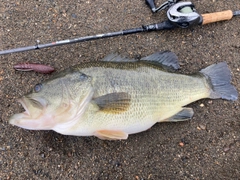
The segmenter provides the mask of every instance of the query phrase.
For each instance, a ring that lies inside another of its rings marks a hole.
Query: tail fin
[[[226,62],[222,62],[220,63],[211,65],[204,69],[200,71],[203,74],[207,77],[210,82],[212,86],[213,92],[211,93],[209,98],[215,99],[220,98],[229,100],[233,100],[233,101],[238,99],[238,93],[236,89],[232,84],[231,86],[231,73],[228,67]]]

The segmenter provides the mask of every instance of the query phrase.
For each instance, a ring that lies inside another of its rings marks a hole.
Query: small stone
[[[5,151],[7,149],[4,147],[0,147],[0,150]]]
[[[230,149],[230,147],[229,146],[225,146],[223,149],[224,152],[228,152]]]
[[[77,15],[75,14],[71,14],[72,18],[77,18]]]
[[[183,144],[185,143],[181,142],[180,141],[179,146],[183,147],[185,145]]]
[[[206,125],[200,124],[199,127],[203,130],[207,129],[206,128]]]

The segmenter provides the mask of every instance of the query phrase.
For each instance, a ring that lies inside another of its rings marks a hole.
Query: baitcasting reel
[[[156,7],[154,1],[155,0],[146,0],[146,3],[151,9],[153,13],[169,8],[167,12],[167,16],[169,20],[173,25],[183,28],[188,28],[188,27],[193,25],[200,24],[202,21],[202,16],[196,12],[196,10],[194,6],[191,2],[177,2],[180,0],[168,0],[168,1],[163,3],[162,5],[157,8]]]

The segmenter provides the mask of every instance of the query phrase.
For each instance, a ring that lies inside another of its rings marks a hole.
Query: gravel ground
[[[15,100],[31,90],[35,84],[49,78],[50,75],[44,75],[32,72],[17,72],[12,69],[13,65],[20,62],[31,62],[42,63],[54,66],[59,71],[76,64],[86,61],[95,61],[112,52],[117,52],[126,56],[133,57],[145,56],[158,51],[170,50],[176,53],[179,57],[182,73],[191,73],[217,62],[226,61],[231,69],[233,78],[233,83],[240,91],[240,30],[239,25],[240,19],[236,17],[231,20],[202,26],[197,26],[187,29],[179,29],[147,33],[143,33],[75,44],[52,48],[0,56],[0,179],[126,179],[217,179],[240,179],[240,112],[239,101],[232,102],[221,100],[201,100],[189,105],[196,113],[191,121],[176,123],[159,123],[143,133],[132,135],[126,141],[103,141],[94,137],[82,137],[64,136],[51,131],[30,131],[9,125],[8,120],[10,116],[23,110]],[[61,0],[37,0],[33,1],[15,0],[0,0],[0,50],[30,45],[34,45],[37,39],[44,43],[71,38],[137,27],[166,20],[165,11],[154,15],[145,4],[144,0],[121,1],[117,0],[88,1],[78,0],[67,1]],[[240,9],[240,1],[236,0],[229,1],[219,0],[192,0],[200,14],[230,9],[235,10]],[[156,1],[157,5],[163,1]]]

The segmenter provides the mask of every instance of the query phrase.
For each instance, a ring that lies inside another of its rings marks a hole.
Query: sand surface
[[[204,179],[240,179],[240,110],[239,101],[231,102],[223,100],[201,100],[188,105],[194,109],[195,115],[191,121],[176,123],[161,123],[157,124],[147,131],[129,136],[128,140],[122,141],[103,141],[94,137],[77,137],[61,135],[52,131],[28,131],[8,124],[9,116],[24,110],[16,100],[33,88],[36,84],[52,76],[31,72],[17,72],[12,68],[14,64],[24,62],[44,63],[55,67],[57,72],[73,65],[86,61],[96,61],[113,52],[117,52],[129,57],[142,57],[158,51],[171,50],[178,55],[181,67],[180,72],[187,74],[195,72],[207,66],[217,62],[226,61],[231,69],[233,78],[232,82],[240,92],[240,17],[236,17],[231,20],[192,28],[134,34],[130,35],[74,44],[39,50],[0,56],[0,179],[100,179],[133,179],[138,180],[155,179],[191,179],[195,180]],[[120,1],[116,0],[89,1],[77,0],[68,1],[60,0],[40,0],[32,1],[14,0],[10,1],[0,0],[0,50],[32,45],[38,40],[42,43],[48,43],[53,41],[121,30],[159,22],[167,19],[165,11],[156,14],[152,13],[143,0]],[[236,0],[229,1],[217,0],[194,0],[193,2],[200,14],[231,9],[235,10],[240,9],[240,1]],[[158,5],[164,2],[156,1]]]

